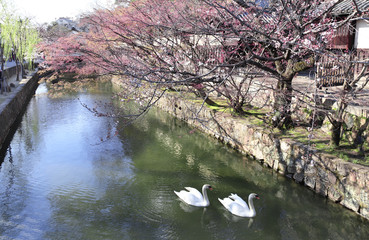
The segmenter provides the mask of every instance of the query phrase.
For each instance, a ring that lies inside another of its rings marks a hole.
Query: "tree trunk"
[[[25,70],[24,63],[20,62],[21,69],[21,73],[22,79],[25,78],[26,74]]]
[[[213,100],[212,101],[206,93],[204,89],[202,88],[197,89],[196,87],[196,89],[198,92],[200,96],[205,102],[206,103],[211,106],[216,106],[219,104],[216,104]]]
[[[232,104],[232,107],[235,112],[242,115],[246,113],[245,112],[243,108],[243,105],[239,103],[235,104]]]
[[[17,59],[15,60],[16,62],[16,81],[20,81],[19,76],[19,69],[20,71],[19,67],[19,63]]]
[[[4,77],[3,79],[4,71],[4,64],[3,53],[3,49],[1,45],[0,47],[0,57],[1,65],[0,80],[0,90],[1,94],[3,93]]]
[[[369,122],[369,118],[366,118],[365,122],[362,126],[361,125],[357,131],[356,135],[354,139],[354,147],[358,149],[360,154],[364,154],[363,144],[365,143],[365,137],[363,135],[367,128],[368,128]]]
[[[3,49],[1,45],[0,48],[1,48],[0,51],[1,66],[0,77],[0,90],[1,94],[5,92],[11,91],[10,90],[7,80],[5,78],[4,73],[5,64],[3,56]]]
[[[344,120],[343,121],[345,111],[347,107],[346,99],[345,96],[341,96],[341,97],[338,101],[336,113],[334,119],[330,120],[332,125],[331,136],[331,146],[335,147],[335,148],[339,147],[340,142],[341,138],[341,134]]]
[[[333,123],[332,121],[331,138],[331,146],[335,147],[335,148],[339,147],[341,138],[342,122],[338,121],[334,121]]]
[[[289,77],[289,78],[281,80],[278,83],[277,88],[274,93],[275,102],[274,103],[274,108],[275,114],[273,118],[273,123],[274,127],[277,127],[281,129],[286,128],[290,128],[293,124],[291,114],[292,92],[292,78],[294,77]]]

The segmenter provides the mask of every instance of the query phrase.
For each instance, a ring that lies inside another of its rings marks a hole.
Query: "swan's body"
[[[218,198],[218,199],[222,204],[225,208],[233,214],[242,217],[253,217],[257,214],[256,213],[253,203],[253,199],[255,198],[259,199],[258,195],[254,193],[251,193],[248,198],[249,205],[241,198],[236,194],[232,194],[227,198],[222,199]]]
[[[212,188],[209,184],[205,184],[202,188],[202,195],[197,189],[190,187],[185,187],[186,190],[182,190],[179,192],[174,191],[175,194],[184,202],[190,205],[200,207],[206,207],[210,205],[206,190],[208,189],[212,190]]]

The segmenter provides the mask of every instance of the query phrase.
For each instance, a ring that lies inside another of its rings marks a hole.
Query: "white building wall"
[[[354,47],[357,49],[369,49],[369,21],[362,20],[358,20],[356,24],[356,31]]]

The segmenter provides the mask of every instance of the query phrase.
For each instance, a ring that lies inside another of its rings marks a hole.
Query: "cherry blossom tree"
[[[234,95],[230,94],[229,89],[223,87],[232,85],[232,70],[253,68],[266,77],[275,80],[273,125],[280,128],[288,128],[293,125],[291,107],[294,95],[293,82],[298,73],[312,67],[318,58],[329,53],[329,45],[335,30],[355,19],[361,18],[365,13],[359,7],[356,0],[350,0],[353,10],[351,14],[343,18],[334,18],[334,10],[343,0],[328,1],[310,0],[257,0],[253,1],[235,0],[189,0],[185,1],[137,0],[126,5],[108,10],[98,10],[85,19],[90,31],[60,39],[53,45],[48,47],[50,64],[57,70],[72,71],[82,74],[109,74],[123,76],[128,85],[127,90],[145,86],[145,90],[155,89],[150,96],[148,106],[163,94],[160,92],[179,86],[194,90],[211,105],[210,96],[211,89],[223,89],[222,94],[228,97],[230,102],[235,101]],[[233,82],[238,85],[237,89],[245,82]],[[235,102],[244,103],[242,97]],[[239,110],[243,108],[231,103]]]
[[[369,9],[359,8],[363,1],[303,1],[260,1],[258,6],[240,0],[235,2],[247,10],[244,14],[240,14],[241,23],[252,32],[239,32],[244,35],[241,40],[245,50],[245,56],[249,56],[247,63],[257,66],[267,72],[275,76],[278,80],[275,93],[275,114],[273,118],[274,124],[279,127],[288,126],[291,121],[291,101],[293,96],[293,81],[299,72],[312,66],[315,61],[327,56],[326,61],[336,62],[336,67],[341,66],[341,78],[345,78],[343,88],[336,98],[337,102],[333,110],[318,107],[317,112],[322,113],[327,116],[332,125],[332,145],[338,146],[341,138],[344,114],[350,100],[368,84],[367,62],[354,60],[351,54],[331,50],[331,44],[334,34],[337,30],[353,21],[360,19],[368,13]],[[344,2],[351,5],[352,11],[344,17],[336,17],[335,9]],[[353,74],[353,69],[357,69],[361,65],[357,75]],[[365,79],[359,88],[357,84],[360,79]]]

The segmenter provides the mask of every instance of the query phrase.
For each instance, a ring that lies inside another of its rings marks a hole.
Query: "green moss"
[[[340,153],[339,152],[338,157],[346,161],[350,161],[349,157],[345,154],[344,153]],[[358,161],[357,159],[353,159],[353,161],[351,162]]]
[[[254,119],[249,119],[251,124],[257,125],[258,126],[265,127],[265,123],[264,120],[256,118],[252,118]]]
[[[304,107],[303,112],[309,115],[312,115],[313,114],[313,110],[306,108],[305,109]]]
[[[320,143],[315,143],[315,148],[319,150],[326,150],[331,149],[332,151],[332,149],[329,145],[327,149],[327,144],[326,143],[318,142]]]
[[[294,64],[293,69],[295,72],[299,72],[304,70],[311,66],[314,61],[314,59],[312,58],[310,58],[305,61],[301,61]]]
[[[232,110],[226,107],[217,105],[215,106],[210,105],[206,104],[204,105],[210,109],[214,110],[215,111],[229,112]]]
[[[363,164],[367,166],[369,166],[369,157],[368,155],[365,159],[365,162]]]
[[[250,108],[252,109],[247,109],[245,112],[248,114],[256,116],[264,116],[269,112],[265,109],[259,108]]]

